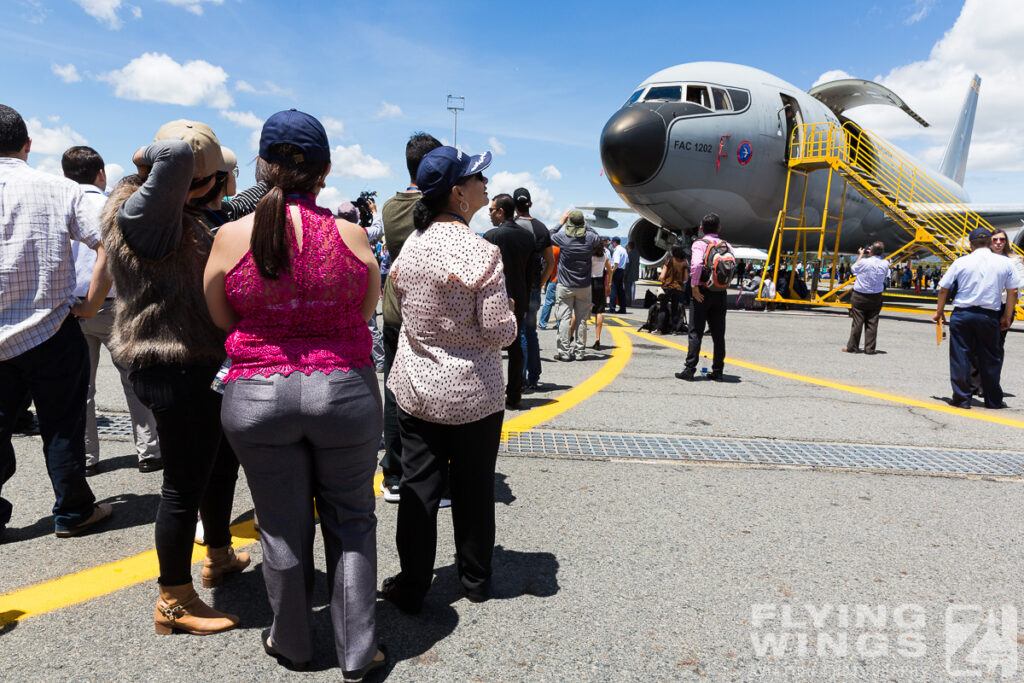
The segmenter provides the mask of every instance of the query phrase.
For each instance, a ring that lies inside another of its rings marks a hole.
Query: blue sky
[[[0,12],[3,101],[31,122],[35,148],[30,164],[59,171],[59,153],[70,144],[89,144],[102,154],[114,173],[130,167],[131,152],[150,141],[161,124],[179,117],[205,121],[240,158],[242,188],[251,183],[255,141],[263,118],[293,106],[323,119],[332,137],[334,168],[323,198],[331,206],[364,190],[377,190],[382,198],[405,188],[404,145],[412,131],[424,130],[451,142],[453,120],[444,107],[447,93],[466,96],[466,110],[459,116],[458,143],[469,152],[494,151],[491,190],[510,190],[522,183],[534,191],[537,216],[549,220],[571,205],[622,204],[601,174],[598,139],[605,122],[642,79],[667,66],[692,61],[730,61],[762,68],[806,90],[825,74],[882,80],[934,124],[925,132],[885,113],[863,108],[867,125],[936,165],[973,71],[981,72],[983,84],[967,186],[977,201],[1019,201],[1024,157],[1019,120],[1024,94],[1024,20],[1015,0],[910,0],[906,2],[648,2],[631,5],[607,2],[340,2],[237,0],[6,0]]]

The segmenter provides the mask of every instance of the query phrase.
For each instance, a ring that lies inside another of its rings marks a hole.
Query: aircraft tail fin
[[[959,116],[948,144],[939,171],[945,176],[955,181],[959,186],[963,184],[977,106],[981,80],[976,73],[972,80]]]

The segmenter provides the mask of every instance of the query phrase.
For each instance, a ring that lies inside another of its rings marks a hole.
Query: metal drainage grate
[[[800,466],[899,471],[903,472],[1024,476],[1024,453],[1010,452],[787,441],[766,439],[747,439],[577,432],[533,430],[525,433],[513,433],[499,450],[505,455],[523,455],[625,458]]]
[[[97,413],[97,430],[99,437],[111,439],[128,440],[133,439],[133,430],[130,415],[126,413]],[[39,435],[38,420],[34,420],[31,428],[21,433],[33,435]]]

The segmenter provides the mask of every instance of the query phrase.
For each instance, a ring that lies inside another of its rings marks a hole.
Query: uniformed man
[[[969,234],[972,252],[955,260],[940,281],[936,313],[932,319],[939,325],[944,321],[943,313],[950,289],[956,284],[957,289],[949,322],[950,352],[950,374],[953,395],[949,403],[962,408],[970,408],[973,391],[970,379],[970,355],[974,354],[978,361],[985,406],[994,409],[1005,408],[1000,381],[1002,360],[999,351],[999,333],[1001,329],[1008,329],[1013,319],[1019,289],[1023,284],[1015,273],[1011,260],[992,253],[989,248],[991,232],[985,228],[976,228]],[[1000,319],[999,313],[1004,289],[1006,293],[1005,312]]]

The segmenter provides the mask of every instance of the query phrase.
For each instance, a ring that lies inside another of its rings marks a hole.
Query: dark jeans
[[[868,294],[854,291],[851,297],[851,304],[850,313],[852,320],[851,329],[846,348],[851,351],[859,349],[862,328],[864,332],[864,349],[867,353],[876,351],[877,332],[879,317],[882,306],[882,293]]]
[[[617,268],[613,273],[610,296],[609,312],[614,312],[625,313],[627,300],[625,290],[624,270]]]
[[[85,478],[85,446],[84,439],[89,367],[88,348],[78,323],[72,316],[68,316],[53,337],[12,359],[0,361],[0,488],[12,477],[16,470],[15,455],[11,440],[13,426],[23,408],[26,394],[30,394],[35,403],[47,469],[55,495],[53,510],[55,529],[62,530],[72,528],[84,521],[93,513],[95,498]],[[0,496],[0,530],[10,521],[13,505]]]
[[[432,580],[437,540],[437,511],[444,484],[444,464],[450,462],[449,471],[457,570],[463,586],[470,592],[485,592],[491,576],[491,564],[495,535],[494,490],[494,474],[504,412],[498,412],[474,422],[458,425],[447,425],[429,422],[410,415],[398,408],[402,430],[404,475],[401,484],[396,539],[401,565],[400,584],[404,593],[418,600],[427,592]]]
[[[392,391],[386,388],[386,381],[389,376],[396,355],[400,328],[384,323],[382,327],[382,335],[384,350],[384,376],[385,382],[383,406],[384,428],[384,454],[380,462],[386,485],[397,484],[401,477],[403,471],[401,459],[402,453],[401,436],[397,412],[397,405],[395,397]]]
[[[168,587],[191,582],[191,560],[197,512],[201,512],[207,546],[222,547],[230,543],[229,523],[239,462],[223,435],[220,416],[222,395],[209,388],[218,367],[157,365],[129,371],[129,378],[138,397],[154,414],[164,464],[161,497],[155,525],[155,542],[160,570],[159,583]]]
[[[712,365],[712,371],[720,371],[724,368],[726,316],[726,291],[717,292],[711,291],[702,286],[700,290],[704,298],[702,303],[693,298],[692,305],[692,317],[689,329],[688,344],[688,350],[685,368],[695,370],[698,363],[706,323],[710,330],[714,346]]]
[[[950,375],[954,404],[964,407],[969,406],[974,389],[971,382],[971,355],[976,359],[986,408],[999,407],[1003,401],[1003,394],[1000,384],[1002,359],[999,347],[999,312],[978,307],[956,308],[950,316],[949,328],[950,350]]]
[[[516,404],[520,402],[522,394],[524,359],[524,348],[525,344],[521,344],[520,336],[518,335],[505,349],[508,355],[508,366],[506,390],[506,401]],[[518,330],[522,331],[526,312],[517,312],[515,316]],[[534,334],[536,334],[535,325],[534,326]]]
[[[538,382],[541,374],[541,365],[539,344],[537,332],[537,318],[540,307],[540,289],[531,289],[529,293],[528,308],[526,315],[519,327],[521,331],[520,339],[525,359],[525,370],[522,375],[524,381],[528,384],[534,384]]]

